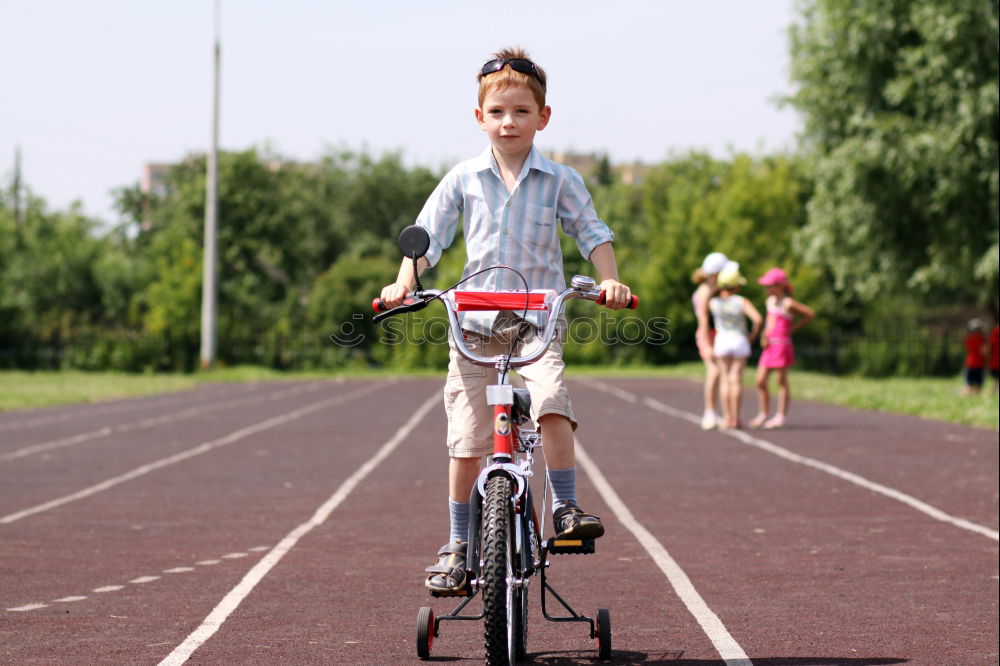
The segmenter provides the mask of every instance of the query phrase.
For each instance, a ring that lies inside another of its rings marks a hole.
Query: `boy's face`
[[[494,150],[508,157],[523,158],[530,152],[536,132],[545,128],[552,112],[548,105],[540,109],[531,90],[525,87],[513,87],[502,90],[493,90],[484,97],[482,105],[475,110],[476,119],[481,129],[487,133]]]

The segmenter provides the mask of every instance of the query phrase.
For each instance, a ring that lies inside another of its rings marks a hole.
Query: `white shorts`
[[[721,331],[716,334],[714,345],[714,353],[716,357],[748,358],[751,352],[749,341],[746,335],[738,331]]]

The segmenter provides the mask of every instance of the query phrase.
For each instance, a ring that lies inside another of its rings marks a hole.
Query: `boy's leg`
[[[486,385],[495,380],[495,372],[471,364],[461,358],[450,338],[449,332],[450,354],[449,369],[444,391],[444,401],[448,422],[449,472],[448,476],[449,540],[438,552],[436,563],[426,569],[425,587],[432,592],[444,596],[467,594],[466,557],[468,535],[469,497],[479,471],[481,458],[492,451],[492,416],[485,402]],[[482,337],[470,335],[466,341],[468,348],[481,354],[487,343]]]
[[[543,439],[543,451],[553,495],[553,513],[554,527],[557,535],[578,538],[596,538],[603,535],[604,529],[599,518],[583,511],[576,502],[576,472],[573,434],[576,424],[564,378],[561,341],[556,339],[542,357],[534,363],[518,370],[531,396],[533,418],[539,426]],[[519,353],[526,354],[537,344],[537,334],[533,332],[525,337],[525,342]]]
[[[451,457],[449,463],[449,496],[450,540],[455,541],[467,541],[468,533],[469,504],[471,491],[477,479],[480,469],[481,457]]]
[[[603,535],[605,530],[599,518],[587,513],[580,508],[576,500],[576,481],[575,448],[572,423],[565,417],[559,414],[549,414],[538,417],[544,443],[543,449],[549,482],[553,497],[553,526],[557,537],[570,538],[597,538]]]
[[[438,552],[438,561],[424,571],[428,574],[424,584],[428,590],[444,596],[459,595],[467,593],[466,559],[470,510],[470,495],[479,473],[481,456],[469,457],[452,456],[449,461],[449,541]]]
[[[544,444],[543,451],[547,469],[567,469],[575,466],[575,449],[572,423],[567,418],[559,414],[550,413],[539,416],[539,425],[544,433]]]

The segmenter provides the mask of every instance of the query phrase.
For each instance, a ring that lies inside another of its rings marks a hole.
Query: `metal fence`
[[[953,376],[961,370],[965,353],[962,337],[935,335],[912,333],[876,336],[838,333],[796,339],[796,367],[838,375],[857,374],[868,376]],[[88,335],[57,341],[20,341],[16,344],[0,344],[0,368],[111,370],[130,372],[191,371],[198,366],[197,340],[174,341],[128,333]],[[219,360],[226,365],[249,364],[285,370],[318,369],[336,370],[349,366],[377,364],[369,348],[342,348],[323,335],[300,335],[237,343],[220,341]],[[566,351],[567,363],[642,362],[643,356],[639,348],[604,348],[582,353],[568,344]],[[699,360],[692,340],[673,340],[647,357],[663,364]],[[437,364],[440,355],[407,355],[406,366]],[[749,364],[756,364],[760,351],[756,348]]]

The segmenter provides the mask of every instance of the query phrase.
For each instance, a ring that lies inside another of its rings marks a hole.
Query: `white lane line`
[[[218,564],[222,561],[214,558],[210,560],[205,560],[197,562],[196,561],[196,565],[203,566],[210,566]]]
[[[323,524],[334,510],[341,504],[360,483],[406,439],[433,406],[440,402],[440,394],[436,392],[422,404],[405,424],[367,461],[360,467],[319,507],[311,518],[294,529],[269,551],[219,603],[197,629],[160,662],[160,666],[183,664],[197,649],[214,635],[230,615],[279,561],[296,545],[299,540],[315,528]]]
[[[214,404],[188,408],[175,412],[115,426],[110,426],[60,439],[28,446],[0,455],[0,462],[5,462],[44,452],[67,447],[87,441],[111,436],[115,433],[122,433],[147,428],[230,408],[265,401],[272,401],[295,395],[304,392],[318,390],[324,384],[313,382],[308,384],[264,395],[256,395]]]
[[[752,666],[752,662],[742,648],[732,637],[719,618],[710,608],[697,591],[686,574],[663,546],[642,524],[638,522],[577,439],[574,444],[577,463],[585,470],[604,500],[612,510],[617,518],[636,538],[667,578],[678,596],[701,627],[727,666]]]
[[[785,448],[738,430],[728,430],[719,432],[734,438],[748,445],[753,446],[789,461],[811,467],[902,503],[936,520],[982,535],[995,541],[1000,541],[1000,532],[964,519],[952,516],[937,508],[907,494],[884,485],[869,480],[861,476],[813,458],[797,454]],[[697,425],[701,422],[697,415],[677,409],[647,397],[641,400],[642,404],[655,410],[690,422]],[[627,392],[595,380],[586,380],[585,384],[626,400],[625,395],[629,396],[628,401],[634,403],[638,402],[639,398]]]
[[[3,462],[58,448],[68,447],[79,443],[109,436],[113,433],[112,427],[104,427],[99,429],[52,441],[26,447],[7,453],[0,455],[0,462]]]
[[[125,585],[106,585],[92,590],[93,593],[109,593],[124,589]],[[5,609],[9,611],[29,611],[47,607],[47,604],[31,604],[24,606]],[[195,568],[187,566],[178,566],[161,572],[167,574],[177,574],[195,571]],[[86,600],[88,596],[69,596],[54,600],[49,603],[65,603]],[[133,584],[142,584],[158,580],[160,576],[144,576],[128,581]],[[269,549],[268,546],[258,546],[248,550],[258,552]],[[233,553],[225,557],[234,558],[246,556],[241,553]],[[218,564],[222,560],[207,560],[204,564]]]
[[[222,556],[221,555],[222,559],[238,559],[243,558],[248,556],[248,553],[238,552],[233,552],[235,553],[230,553]]]
[[[92,592],[97,593],[107,593],[111,592],[118,591],[126,587],[122,585],[108,585],[93,589]]]
[[[0,518],[0,524],[9,524],[22,519],[93,495],[157,470],[186,460],[261,432],[298,419],[312,413],[356,398],[381,388],[384,384],[375,383],[344,394],[317,402],[231,433],[221,438],[207,442],[188,450],[136,468],[126,473],[89,487],[77,492]]]
[[[154,407],[183,401],[186,396],[174,393],[162,399],[136,398],[126,398],[124,403],[120,402],[101,406],[86,403],[67,407],[72,411],[66,411],[56,414],[49,414],[18,421],[10,421],[0,424],[0,432],[4,431],[25,429],[40,425],[69,421],[82,416],[103,415],[128,411],[145,407]],[[190,396],[194,395],[193,391],[182,391]],[[208,398],[212,395],[203,395],[194,397]]]

